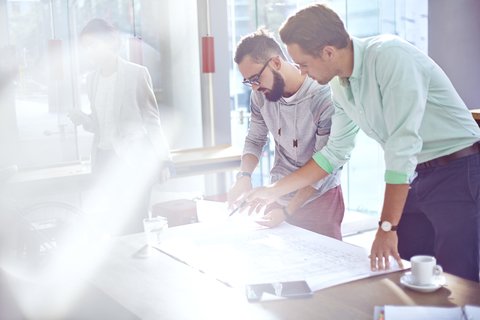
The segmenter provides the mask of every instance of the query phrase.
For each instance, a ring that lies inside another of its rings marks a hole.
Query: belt
[[[480,148],[478,142],[468,147],[455,152],[451,154],[434,159],[421,163],[416,166],[416,170],[426,169],[446,165],[452,161],[464,157],[478,153],[480,153]]]

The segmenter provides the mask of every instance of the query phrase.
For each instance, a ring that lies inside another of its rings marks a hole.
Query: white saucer
[[[446,285],[446,280],[444,275],[436,276],[434,278],[433,284],[418,286],[420,285],[414,285],[412,282],[412,277],[411,272],[407,272],[399,279],[402,284],[415,291],[422,292],[432,292]]]

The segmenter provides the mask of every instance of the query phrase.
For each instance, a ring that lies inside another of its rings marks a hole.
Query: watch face
[[[386,232],[390,231],[392,227],[391,223],[387,221],[383,221],[381,225],[382,230],[386,231]]]

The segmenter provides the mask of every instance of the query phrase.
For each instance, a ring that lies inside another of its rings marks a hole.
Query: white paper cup
[[[168,223],[166,217],[156,216],[158,217],[147,218],[143,220],[144,228],[147,240],[147,244],[150,246],[155,246],[161,243],[162,238],[162,234],[164,230],[168,227]]]
[[[429,285],[433,283],[436,276],[440,276],[443,272],[442,266],[436,264],[436,260],[434,256],[418,255],[414,256],[410,259],[411,265],[412,280],[413,284],[418,286]]]

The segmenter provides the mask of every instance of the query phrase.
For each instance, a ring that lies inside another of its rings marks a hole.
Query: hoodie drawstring
[[[293,145],[295,152],[295,165],[298,165],[298,157],[297,150],[298,146],[297,131],[297,111],[298,103],[295,104],[294,113],[294,130]],[[281,126],[280,122],[281,122],[280,116],[280,112],[281,104],[277,109],[277,125],[279,129],[278,130],[278,143],[280,146],[281,130]]]
[[[297,108],[298,104],[296,102],[294,112],[295,112],[294,121],[294,135],[293,146],[295,150],[295,165],[297,166],[298,159],[297,152],[298,145],[297,132]]]

